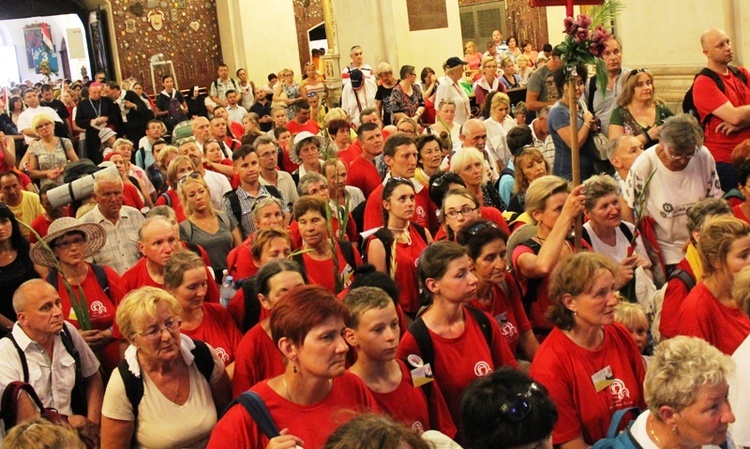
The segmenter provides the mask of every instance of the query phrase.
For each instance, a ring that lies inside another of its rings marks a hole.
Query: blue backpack
[[[631,407],[616,411],[612,418],[609,428],[605,437],[594,444],[590,449],[643,449],[635,439],[630,431],[633,421],[628,424],[627,428],[618,435],[617,432],[625,415],[632,412],[633,416],[640,415],[640,409],[637,407]]]

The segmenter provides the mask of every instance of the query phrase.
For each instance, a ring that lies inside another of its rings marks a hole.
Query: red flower
[[[604,44],[598,42],[592,41],[592,42],[589,47],[589,51],[593,56],[598,58],[601,57],[605,47]]]
[[[590,17],[586,15],[578,15],[577,18],[576,23],[579,28],[587,28],[591,25],[592,21]]]
[[[590,34],[589,30],[585,28],[578,27],[578,28],[575,34],[575,39],[576,43],[582,43],[588,39]]]
[[[592,36],[592,41],[598,43],[602,43],[609,39],[610,36],[606,29],[600,26],[597,26]]]
[[[573,36],[577,30],[577,26],[575,20],[571,17],[566,17],[564,21],[565,31],[566,34]]]

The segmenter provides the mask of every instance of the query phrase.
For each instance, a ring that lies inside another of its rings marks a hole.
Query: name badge
[[[591,377],[594,386],[597,393],[603,390],[611,385],[614,381],[614,376],[610,366],[607,366],[593,375]]]
[[[434,376],[429,363],[425,364],[420,357],[414,354],[410,354],[407,358],[408,362],[415,368],[410,371],[414,388],[417,388],[434,381]]]

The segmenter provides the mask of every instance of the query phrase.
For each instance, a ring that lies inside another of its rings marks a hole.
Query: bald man
[[[693,87],[693,101],[703,123],[705,136],[704,145],[709,149],[715,160],[722,190],[727,191],[738,186],[736,173],[730,163],[732,149],[750,137],[750,74],[746,68],[728,65],[733,59],[732,43],[724,31],[719,29],[709,29],[702,34],[700,40],[703,53],[707,59],[707,68],[710,72],[703,71],[696,77]],[[724,85],[722,90],[717,79]]]
[[[98,361],[93,352],[72,325],[64,321],[60,298],[55,288],[43,280],[35,279],[24,282],[13,295],[13,306],[18,318],[12,329],[11,338],[0,339],[0,392],[4,392],[6,387],[13,381],[24,381],[31,384],[44,406],[54,408],[61,413],[69,416],[68,422],[88,438],[98,443],[100,417],[104,389]],[[40,415],[24,393],[18,399],[17,411],[18,423]],[[82,385],[76,389],[76,364],[80,367]],[[28,367],[25,375],[22,356]]]

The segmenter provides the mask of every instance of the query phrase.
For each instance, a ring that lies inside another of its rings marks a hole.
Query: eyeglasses
[[[474,237],[490,228],[500,229],[495,222],[489,221],[484,221],[475,224],[470,227],[468,231],[470,237]],[[463,215],[465,216],[469,214],[468,213]],[[463,209],[461,211],[463,214]],[[477,209],[472,209],[473,211]]]
[[[54,124],[51,122],[46,122],[48,123],[40,124],[34,129],[39,130],[46,127],[51,126]]]
[[[404,128],[397,128],[397,130],[399,133],[410,134],[416,134],[416,132],[411,128],[408,129]]]
[[[386,181],[386,185],[391,184],[397,183],[400,184],[404,184],[413,185],[411,180],[406,178],[400,177],[391,177]]]
[[[170,334],[174,334],[179,331],[182,321],[180,318],[175,317],[171,317],[162,324],[154,325],[143,331],[139,333],[143,337],[150,340],[155,340],[161,337],[163,331],[166,330]]]
[[[466,217],[473,213],[479,209],[478,207],[473,208],[466,206],[457,211],[453,210],[446,212],[445,215],[448,218],[453,219],[457,218],[459,214]],[[471,234],[472,236],[475,234]],[[479,232],[481,231],[476,231]]]
[[[182,185],[189,179],[202,179],[202,175],[198,172],[191,172],[179,178],[178,185]]]
[[[688,154],[677,154],[671,149],[665,145],[663,145],[664,150],[666,155],[668,156],[670,160],[674,161],[683,160],[689,160],[693,158],[696,154],[698,149],[696,147],[693,152]]]
[[[541,394],[542,390],[536,383],[532,382],[526,392],[522,394],[519,394],[505,402],[500,409],[502,417],[507,421],[514,424],[523,421],[530,413],[532,409],[531,403],[529,400],[535,391]]]
[[[79,247],[84,245],[85,244],[85,240],[83,237],[79,237],[71,240],[57,242],[54,247],[65,250],[74,245],[79,246]]]

